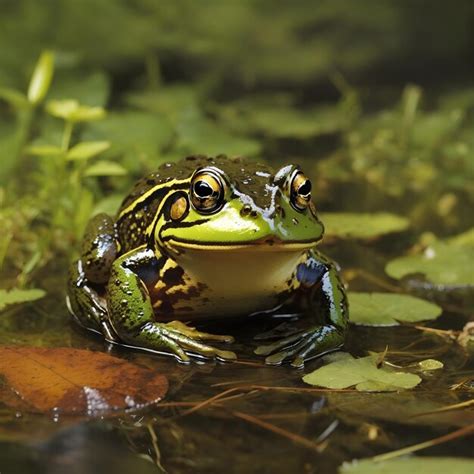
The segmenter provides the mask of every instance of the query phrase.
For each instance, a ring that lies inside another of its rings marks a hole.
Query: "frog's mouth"
[[[180,251],[190,250],[203,251],[247,251],[280,252],[299,252],[307,250],[315,246],[320,239],[316,240],[300,241],[284,241],[274,237],[268,237],[257,240],[241,243],[237,243],[195,242],[182,240],[172,239],[167,240],[166,244],[173,249]]]

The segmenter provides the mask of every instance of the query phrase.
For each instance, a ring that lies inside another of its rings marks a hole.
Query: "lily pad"
[[[402,472],[415,472],[418,474],[444,474],[447,472],[452,472],[458,474],[471,474],[474,470],[474,459],[455,457],[420,457],[407,457],[388,460],[379,462],[368,459],[355,460],[350,463],[344,463],[339,469],[339,474],[398,474]]]
[[[430,320],[437,318],[442,313],[442,309],[435,304],[413,296],[393,293],[379,293],[349,292],[348,296],[350,304],[350,319],[352,323],[370,326],[392,326],[399,325],[400,322],[416,322]]]
[[[326,235],[344,238],[351,238],[368,239],[389,233],[405,231],[409,225],[409,221],[404,217],[389,213],[324,213],[321,218],[325,225],[326,231]]]
[[[46,292],[41,289],[15,289],[10,290],[0,289],[0,310],[4,309],[8,305],[21,303],[34,301],[41,298],[45,296]]]
[[[67,348],[7,347],[0,347],[0,372],[3,382],[0,388],[0,400],[7,405],[24,411],[45,413],[50,412],[74,415],[101,415],[119,410],[129,410],[141,408],[157,402],[163,397],[167,390],[168,384],[166,377],[156,372],[100,352]]]
[[[303,381],[308,384],[333,389],[342,389],[354,386],[358,391],[368,391],[387,392],[413,388],[421,382],[421,378],[414,374],[401,371],[396,371],[388,367],[376,368],[377,355],[373,354],[365,357],[357,359],[346,353],[342,356],[338,356],[337,360],[321,367],[303,377]]]
[[[457,286],[470,285],[474,285],[474,273],[472,267],[472,261],[474,261],[474,232],[472,229],[464,233],[445,241],[438,241],[426,248],[422,254],[416,255],[410,255],[394,259],[387,264],[385,271],[391,276],[398,279],[410,274],[420,273],[424,274],[429,281],[436,284]]]

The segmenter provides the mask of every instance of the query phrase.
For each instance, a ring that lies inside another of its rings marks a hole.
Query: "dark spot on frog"
[[[167,318],[171,314],[175,313],[175,304],[187,300],[191,300],[201,294],[207,286],[202,283],[197,283],[196,285],[190,286],[182,290],[178,290],[170,294],[167,291],[174,287],[166,287],[154,292],[152,299],[155,302],[159,302],[157,310],[155,312],[156,318]],[[185,313],[185,308],[179,308],[180,313]]]
[[[176,267],[170,268],[166,270],[163,276],[163,280],[165,284],[169,287],[185,283],[183,278],[184,272],[183,268],[182,268],[178,266]]]

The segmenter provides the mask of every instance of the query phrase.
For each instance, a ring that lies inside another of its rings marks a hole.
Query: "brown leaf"
[[[4,379],[0,387],[0,401],[21,410],[36,412],[48,412],[72,415],[103,415],[115,411],[137,409],[157,402],[166,394],[168,382],[166,377],[153,371],[100,352],[67,348],[5,347],[0,347],[0,377]]]

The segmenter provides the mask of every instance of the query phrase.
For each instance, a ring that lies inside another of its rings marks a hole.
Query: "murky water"
[[[422,383],[416,389],[392,393],[365,393],[350,389],[334,391],[314,388],[302,383],[301,376],[321,365],[320,359],[309,362],[303,371],[286,367],[267,367],[251,352],[256,345],[252,338],[258,331],[275,326],[276,321],[246,319],[214,325],[220,332],[234,334],[237,340],[235,348],[241,359],[234,363],[196,363],[186,366],[177,364],[173,358],[107,346],[100,338],[77,328],[68,318],[61,290],[39,303],[8,311],[0,320],[0,343],[81,348],[103,351],[169,376],[170,390],[161,404],[140,411],[95,417],[71,417],[48,414],[32,414],[2,405],[0,409],[0,464],[2,473],[75,472],[158,472],[163,469],[171,473],[279,473],[298,472],[307,473],[336,472],[343,461],[366,457],[431,439],[474,423],[474,411],[464,410],[430,413],[441,407],[472,399],[474,364],[460,347],[449,340],[409,327],[377,328],[352,327],[345,348],[354,355],[364,355],[369,351],[382,352],[388,345],[390,361],[402,365],[428,358],[435,358],[444,362],[444,370],[424,374]],[[426,455],[472,456],[472,438],[466,437],[425,450]],[[433,325],[439,328],[461,328],[464,319],[454,313],[446,313]],[[357,279],[352,286],[370,288],[366,282]],[[55,277],[46,284],[59,284]],[[332,254],[338,248],[327,247]]]

